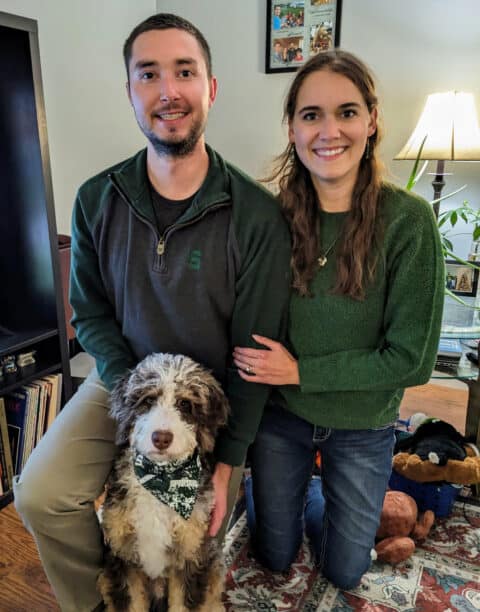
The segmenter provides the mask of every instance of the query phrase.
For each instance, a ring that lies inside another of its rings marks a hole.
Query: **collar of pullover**
[[[147,156],[147,149],[143,149],[124,164],[111,173],[110,178],[117,189],[142,216],[150,218],[151,214],[151,209],[149,187],[146,164]],[[206,145],[209,158],[209,168],[205,179],[190,207],[181,219],[186,221],[197,216],[211,207],[229,201],[231,191],[229,174],[224,161],[212,148]]]

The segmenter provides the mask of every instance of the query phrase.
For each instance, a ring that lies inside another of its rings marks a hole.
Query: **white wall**
[[[407,161],[392,161],[412,131],[429,93],[454,89],[474,92],[480,110],[480,80],[478,63],[480,55],[479,0],[343,0],[341,39],[342,47],[357,54],[370,65],[378,79],[386,133],[382,149],[384,158],[394,181],[405,185],[412,163]],[[156,0],[157,10],[175,12],[194,22],[203,32],[211,45],[215,72],[219,80],[219,94],[209,122],[208,139],[220,152],[252,174],[259,176],[271,157],[282,149],[285,141],[285,132],[281,125],[282,100],[293,74],[264,74],[266,0]],[[447,162],[447,171],[455,173],[447,181],[444,193],[468,182],[467,190],[441,206],[446,207],[461,203],[464,198],[477,208],[480,204],[480,163]],[[423,176],[416,190],[427,198],[432,198],[431,177]],[[470,239],[454,240],[460,254],[466,255]],[[429,171],[434,171],[435,163],[430,162]]]
[[[155,12],[155,0],[0,0],[0,11],[38,20],[40,53],[57,223],[59,233],[70,233],[70,220],[73,201],[77,188],[85,179],[106,167],[126,157],[144,144],[133,116],[125,91],[125,75],[122,56],[122,45],[132,28],[146,17]]]

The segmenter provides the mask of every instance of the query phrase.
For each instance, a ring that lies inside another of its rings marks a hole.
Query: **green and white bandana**
[[[196,450],[190,457],[185,460],[164,461],[160,463],[152,461],[139,453],[135,453],[133,464],[135,473],[139,481],[151,494],[174,510],[186,520],[190,517],[197,497],[202,469],[199,455]]]

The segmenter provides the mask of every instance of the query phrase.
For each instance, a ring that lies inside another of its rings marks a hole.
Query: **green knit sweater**
[[[445,271],[438,229],[429,203],[392,185],[384,185],[381,201],[381,212],[384,222],[383,247],[378,262],[375,282],[367,288],[365,301],[360,301],[331,293],[336,271],[334,248],[325,266],[319,269],[312,284],[313,297],[292,296],[290,310],[290,347],[299,361],[300,386],[282,386],[279,390],[289,410],[315,425],[343,429],[359,429],[379,427],[395,421],[405,387],[424,384],[429,380],[437,352],[444,296]],[[339,233],[348,213],[326,213],[321,211],[321,244],[327,248]]]

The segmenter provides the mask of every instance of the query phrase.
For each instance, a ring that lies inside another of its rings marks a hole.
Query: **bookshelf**
[[[0,358],[25,352],[35,351],[35,363],[0,378],[0,397],[21,386],[52,373],[62,373],[62,402],[68,401],[72,393],[68,346],[63,301],[57,236],[40,65],[37,24],[34,20],[0,12],[0,56],[2,60],[2,70],[0,74],[0,154],[1,163],[0,198],[0,277],[2,281],[2,297],[0,301]],[[12,500],[11,491],[0,497],[0,508]]]

